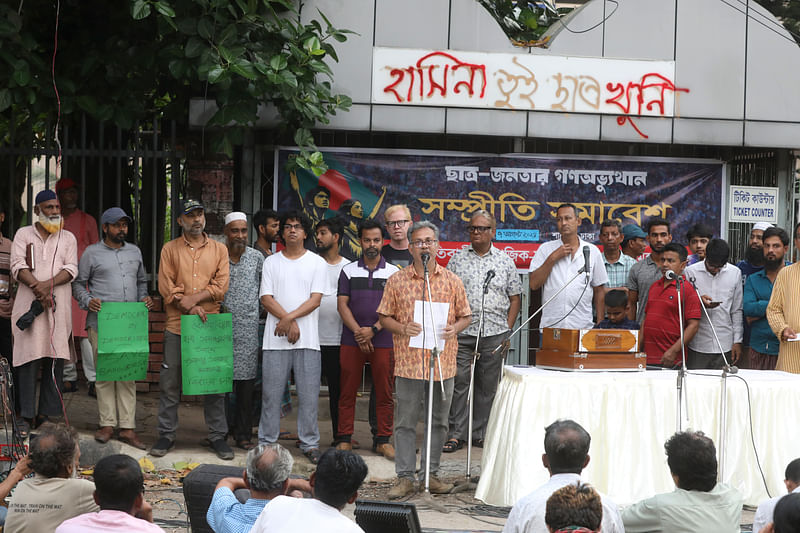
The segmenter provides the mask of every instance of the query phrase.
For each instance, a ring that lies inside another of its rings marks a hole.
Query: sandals
[[[255,447],[255,444],[253,443],[249,440],[238,440],[240,441],[236,441],[236,446],[244,450],[248,451]]]
[[[17,421],[17,426],[20,437],[24,440],[28,437],[31,431],[31,424],[32,420],[30,421],[26,419],[22,418]]]
[[[280,431],[278,439],[281,440],[294,440],[298,439],[298,435],[287,430],[284,430]]]
[[[442,450],[443,453],[452,453],[463,448],[465,441],[457,439],[448,439],[444,444]]]

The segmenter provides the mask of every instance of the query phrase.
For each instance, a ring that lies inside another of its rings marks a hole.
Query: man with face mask
[[[198,315],[205,323],[208,314],[219,313],[219,305],[229,287],[229,260],[227,248],[221,243],[209,238],[205,231],[205,217],[203,204],[195,200],[185,199],[179,206],[177,221],[184,234],[162,246],[158,279],[158,286],[167,314],[166,330],[164,336],[164,360],[161,366],[159,380],[160,396],[158,414],[158,428],[159,438],[150,450],[150,454],[156,457],[164,456],[174,445],[178,421],[178,409],[181,391],[181,315]],[[222,460],[232,460],[235,454],[225,441],[228,430],[225,414],[225,394],[211,394],[204,397],[204,416],[209,429],[208,438],[211,447]]]
[[[78,272],[76,239],[70,232],[64,231],[58,199],[53,191],[45,190],[36,195],[34,211],[38,221],[17,231],[11,250],[11,274],[19,283],[11,318],[14,341],[13,364],[18,368],[21,414],[24,420],[22,431],[26,433],[33,424],[50,416],[61,416],[62,410],[59,393],[62,383],[63,364],[70,358],[69,339],[72,327],[71,304],[72,297],[70,283]],[[38,407],[38,420],[34,420],[37,414],[36,401],[36,385],[41,369],[41,382]]]
[[[255,445],[251,441],[252,430],[253,398],[259,358],[260,346],[258,333],[259,327],[258,321],[260,309],[259,300],[259,292],[264,256],[253,248],[247,246],[247,218],[243,212],[232,212],[225,217],[224,231],[229,258],[230,278],[229,287],[223,303],[232,314],[233,328],[233,392],[236,398],[233,420],[235,445],[247,451]]]
[[[101,219],[104,239],[88,247],[79,262],[78,275],[72,283],[73,296],[82,308],[89,311],[86,321],[88,335],[92,350],[93,359],[97,359],[98,335],[98,314],[104,302],[144,302],[148,310],[152,309],[153,303],[147,292],[147,280],[141,252],[135,244],[125,242],[131,219],[120,207],[112,207],[103,213]],[[113,436],[115,426],[120,425],[119,439],[139,449],[147,448],[135,434],[136,386],[135,381],[98,381],[96,387],[100,427],[94,436],[98,442],[105,443]]]
[[[99,241],[98,226],[95,218],[78,207],[79,190],[76,182],[69,178],[61,178],[56,184],[56,191],[61,207],[61,213],[64,222],[63,228],[73,234],[77,241],[77,257],[79,261],[87,247]],[[89,341],[86,327],[87,311],[81,308],[77,300],[72,300],[72,332],[76,343],[80,342],[81,359],[83,364],[84,374],[89,384],[89,395],[95,396],[95,369],[91,345]],[[77,388],[77,370],[74,362],[66,362],[64,369],[64,392],[75,392]]]

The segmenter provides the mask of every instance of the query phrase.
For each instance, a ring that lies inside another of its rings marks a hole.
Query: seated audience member
[[[609,291],[604,298],[605,307],[607,318],[599,322],[594,328],[597,329],[615,329],[638,330],[640,324],[628,318],[629,305],[627,293],[623,290],[615,289]]]
[[[756,533],[773,521],[773,515],[776,504],[783,496],[777,496],[759,504],[754,517],[752,531]],[[784,483],[789,493],[800,493],[800,457],[790,462],[786,467]]]
[[[674,434],[665,444],[667,460],[676,490],[670,493],[659,494],[639,502],[625,509],[622,514],[625,531],[629,533],[645,532],[694,533],[698,532],[739,533],[742,504],[742,497],[736,489],[717,482],[717,463],[714,442],[701,432],[686,431]]]
[[[29,452],[30,466],[36,475],[19,483],[10,501],[5,527],[5,531],[17,533],[51,533],[64,521],[82,514],[100,510],[92,497],[96,487],[91,481],[75,478],[79,467],[80,452],[76,431],[62,424],[55,424],[47,422],[39,426],[37,437],[31,441]]]
[[[311,475],[310,484],[312,489],[313,499],[292,498],[285,496],[277,496],[263,510],[252,529],[252,533],[297,533],[314,532],[337,533],[364,533],[361,528],[341,513],[345,505],[356,500],[359,488],[367,474],[367,467],[362,458],[352,452],[332,448],[323,453],[320,457],[316,471]]]
[[[600,495],[590,486],[580,483],[568,485],[554,492],[547,500],[545,519],[546,524],[550,532],[554,533],[572,531],[570,532],[592,533],[600,531],[603,509]]]
[[[8,474],[0,485],[0,500],[4,500],[15,486],[19,482],[25,478],[31,471],[29,458],[27,455],[19,460],[18,461],[14,468]],[[8,508],[4,506],[0,506],[0,526],[3,526],[5,522]]]
[[[290,492],[302,498],[302,491],[311,492],[311,487],[306,480],[289,479],[294,461],[290,453],[281,445],[275,443],[258,445],[247,453],[246,467],[241,478],[231,477],[221,479],[217,484],[206,518],[209,525],[215,533],[232,533],[250,530],[266,504],[277,496],[284,495]],[[249,489],[249,497],[245,503],[241,503],[234,493],[240,489]]]
[[[794,493],[782,497],[775,506],[773,522],[764,527],[759,533],[800,533],[800,494]]]
[[[141,466],[131,457],[120,453],[102,458],[95,466],[93,475],[95,484],[94,501],[100,506],[100,513],[90,512],[65,521],[56,529],[56,533],[103,533],[116,531],[127,532],[164,533],[163,529],[153,524],[152,507],[144,498],[144,482]]]
[[[545,429],[543,464],[551,476],[549,481],[518,501],[513,507],[503,530],[504,533],[549,533],[545,520],[547,500],[557,490],[568,485],[574,485],[581,482],[581,473],[591,459],[588,454],[591,438],[584,428],[572,420],[557,420]],[[606,533],[624,532],[621,519],[616,504],[606,497],[602,497],[602,531]]]

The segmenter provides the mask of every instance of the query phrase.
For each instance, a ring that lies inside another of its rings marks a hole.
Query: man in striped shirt
[[[796,342],[800,328],[800,306],[796,297],[800,288],[800,263],[796,263],[782,269],[776,278],[771,297],[767,309],[767,319],[772,330],[780,340],[778,359],[775,369],[795,373],[800,373],[800,343]],[[796,247],[800,246],[800,223],[795,228],[794,238]]]

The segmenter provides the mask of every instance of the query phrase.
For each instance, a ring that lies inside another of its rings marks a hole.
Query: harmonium
[[[637,371],[646,369],[646,354],[639,351],[639,331],[618,329],[581,329],[545,328],[542,332],[542,348],[536,352],[536,366],[541,368],[571,371]]]

